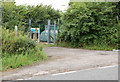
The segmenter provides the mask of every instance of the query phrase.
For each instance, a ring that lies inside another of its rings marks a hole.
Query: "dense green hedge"
[[[62,42],[69,42],[74,47],[82,47],[86,45],[106,45],[117,45],[118,43],[118,31],[120,31],[120,27],[118,23],[117,18],[119,21],[120,15],[119,17],[120,11],[120,2],[112,3],[113,2],[107,3],[103,2],[99,3],[80,3],[74,2],[76,3],[69,3],[69,7],[70,6],[65,13],[61,20],[62,20],[61,33],[60,38]]]

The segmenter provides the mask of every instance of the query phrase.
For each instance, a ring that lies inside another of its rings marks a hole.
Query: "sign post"
[[[39,25],[39,30],[38,37],[38,41],[40,44],[40,23]]]

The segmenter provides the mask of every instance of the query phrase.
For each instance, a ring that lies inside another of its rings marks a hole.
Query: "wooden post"
[[[39,25],[39,30],[38,37],[38,41],[40,44],[40,23]]]
[[[56,32],[55,34],[56,30],[56,21],[54,21],[54,45],[55,43],[55,36]]]
[[[58,18],[57,30],[57,47],[59,43],[59,20]]]
[[[48,45],[50,42],[50,20],[48,20]]]
[[[15,26],[15,34],[17,37],[17,26]]]

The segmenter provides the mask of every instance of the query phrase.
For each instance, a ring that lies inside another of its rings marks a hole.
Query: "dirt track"
[[[76,49],[69,48],[55,47],[47,47],[42,50],[48,55],[48,60],[43,62],[38,63],[35,65],[24,67],[20,69],[15,70],[15,71],[4,72],[2,73],[3,79],[4,80],[9,80],[24,79],[28,79],[32,77],[45,75],[47,74],[51,74],[61,72],[71,71],[76,70],[80,70],[92,68],[99,67],[114,65],[117,65],[118,63],[118,52],[110,51],[98,51],[92,50]]]

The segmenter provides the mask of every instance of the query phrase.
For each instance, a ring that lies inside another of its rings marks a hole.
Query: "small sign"
[[[35,33],[37,33],[37,28],[35,28]]]
[[[34,28],[31,28],[31,32],[33,33],[40,33],[39,32],[39,28]],[[36,31],[36,29],[37,29],[37,32]]]

